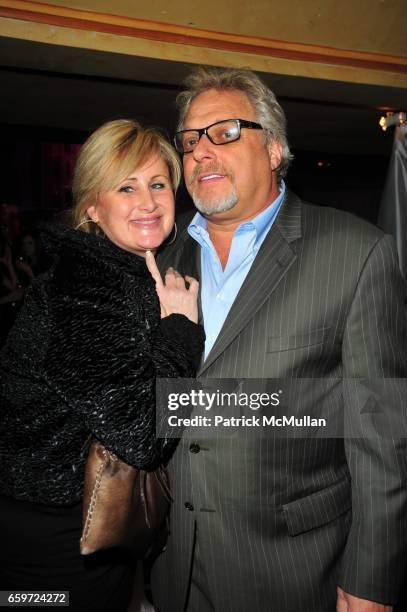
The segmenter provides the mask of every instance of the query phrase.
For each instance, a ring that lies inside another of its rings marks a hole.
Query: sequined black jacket
[[[48,272],[36,279],[27,294],[25,302],[1,355],[0,410],[0,493],[19,499],[54,505],[70,505],[81,500],[83,485],[83,469],[89,440],[92,434],[131,465],[138,467],[150,467],[163,459],[175,441],[155,440],[155,377],[193,377],[203,346],[204,334],[202,328],[181,315],[173,315],[162,320],[154,284],[143,259],[119,248],[107,239],[59,226],[47,229],[44,240],[46,247],[57,255],[55,263]]]

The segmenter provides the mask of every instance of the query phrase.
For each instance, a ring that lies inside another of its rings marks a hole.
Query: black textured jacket
[[[36,279],[27,294],[24,306],[1,354],[0,413],[0,493],[19,499],[54,505],[68,505],[78,502],[82,498],[84,465],[90,433],[127,462],[137,467],[150,467],[162,459],[174,441],[155,441],[155,412],[154,397],[156,377],[193,377],[203,346],[204,334],[202,328],[181,315],[172,315],[161,322],[159,305],[153,281],[142,258],[122,250],[105,238],[87,234],[58,225],[45,233],[45,246],[58,255],[50,271]]]

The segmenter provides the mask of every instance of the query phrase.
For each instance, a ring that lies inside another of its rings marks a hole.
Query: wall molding
[[[396,56],[299,43],[213,31],[153,21],[144,20],[104,13],[94,12],[22,0],[0,0],[0,17],[89,31],[104,33],[166,43],[171,43],[239,53],[245,53],[265,57],[310,62],[317,64],[344,66],[362,69],[396,73],[407,75],[407,58]]]

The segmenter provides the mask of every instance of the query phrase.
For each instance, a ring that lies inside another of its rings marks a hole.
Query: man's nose
[[[209,139],[206,134],[203,134],[199,140],[192,153],[193,156],[196,161],[200,162],[206,158],[212,158],[216,157],[216,152],[214,148],[215,146]]]

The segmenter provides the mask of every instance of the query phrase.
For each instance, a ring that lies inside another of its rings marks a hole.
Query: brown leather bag
[[[127,464],[107,449],[98,440],[93,440],[90,447],[85,469],[85,478],[83,508],[83,529],[79,547],[83,556],[102,550],[114,547],[124,547],[130,549],[137,558],[145,558],[155,551],[162,550],[168,537],[168,517],[172,499],[170,493],[168,473],[162,465],[153,471],[139,470]]]

